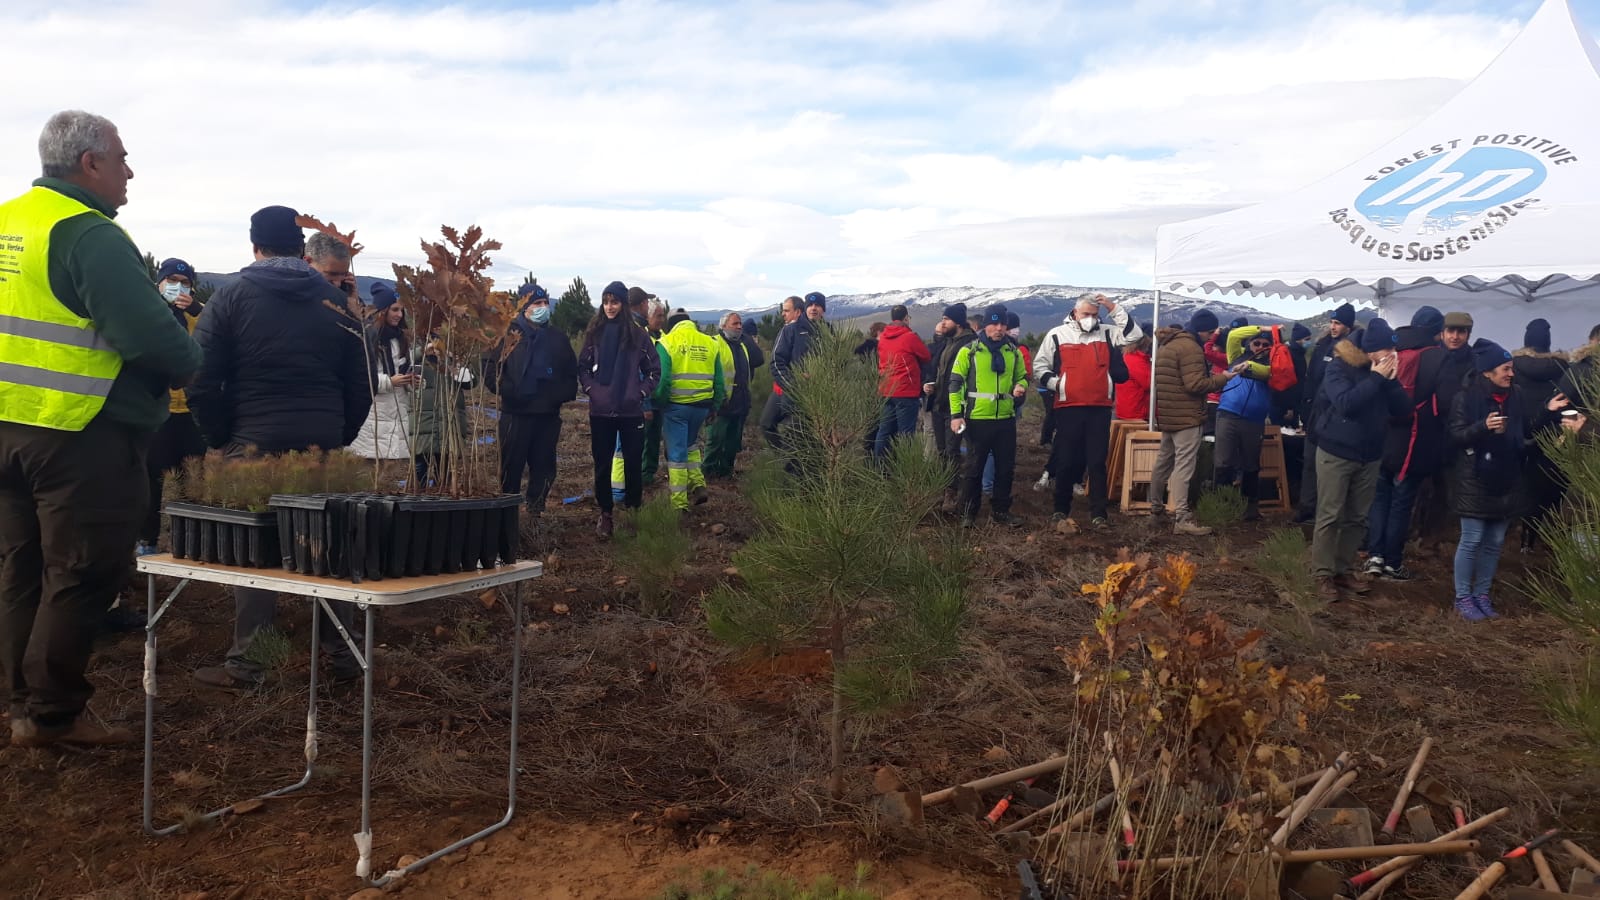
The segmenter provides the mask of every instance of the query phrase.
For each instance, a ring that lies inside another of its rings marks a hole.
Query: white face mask
[[[721,330],[725,338],[730,342],[735,342],[740,340],[742,335],[742,329],[732,328],[726,328]]]
[[[181,296],[190,295],[190,289],[186,286],[178,282],[172,281],[164,281],[161,286],[161,294],[168,302],[174,302]]]
[[[1020,339],[1020,327],[1008,330],[1008,335],[1013,339]]]
[[[1095,330],[1099,325],[1097,317],[1092,315],[1082,317],[1077,320],[1082,331],[1086,333]]]

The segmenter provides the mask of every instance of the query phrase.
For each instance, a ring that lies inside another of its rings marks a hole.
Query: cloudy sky
[[[804,290],[848,293],[943,285],[1006,286],[1039,283],[1148,287],[1156,226],[1250,203],[1316,180],[1387,141],[1452,95],[1509,41],[1538,5],[1532,0],[1431,2],[1280,0],[910,0],[705,3],[665,2],[381,4],[215,0],[115,4],[25,0],[7,7],[7,68],[25,84],[0,105],[0,182],[16,193],[38,172],[34,137],[50,112],[77,106],[119,123],[136,175],[121,219],[144,250],[186,257],[204,271],[233,271],[248,261],[247,216],[259,206],[282,203],[359,230],[361,272],[387,275],[389,262],[417,260],[416,242],[442,224],[479,224],[505,245],[496,262],[508,280],[532,270],[548,285],[623,279],[690,306],[758,306]],[[1573,0],[1585,25],[1600,25],[1600,0]]]

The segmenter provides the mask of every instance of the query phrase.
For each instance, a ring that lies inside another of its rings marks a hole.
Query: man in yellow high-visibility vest
[[[130,730],[100,723],[83,712],[93,690],[85,675],[97,625],[127,576],[148,489],[145,461],[149,440],[168,415],[169,388],[183,384],[200,365],[201,350],[172,316],[151,280],[139,250],[111,218],[127,202],[128,155],[113,123],[88,113],[68,110],[49,119],[39,140],[43,176],[24,194],[0,205],[0,658],[10,689],[10,732],[13,745],[125,743],[135,738]]]
[[[701,463],[700,433],[709,416],[714,417],[727,395],[727,386],[731,383],[734,363],[727,345],[702,332],[685,311],[680,309],[670,317],[660,343],[670,357],[670,381],[667,393],[669,401],[664,413],[663,436],[667,449],[669,484],[673,506],[686,511],[691,501],[698,505],[708,499]]]

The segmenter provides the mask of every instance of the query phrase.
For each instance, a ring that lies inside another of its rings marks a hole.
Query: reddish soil
[[[859,860],[872,864],[871,887],[893,898],[1015,897],[1012,856],[948,806],[929,810],[925,833],[894,837],[867,811],[872,769],[893,764],[916,790],[934,790],[997,771],[983,755],[997,745],[1021,763],[1044,758],[1064,741],[1076,702],[1070,675],[1054,649],[1090,631],[1091,615],[1077,588],[1097,579],[1118,549],[1186,553],[1202,565],[1192,596],[1241,626],[1267,628],[1266,656],[1303,674],[1323,673],[1339,703],[1314,722],[1304,748],[1320,760],[1347,748],[1372,759],[1351,793],[1381,817],[1423,734],[1438,742],[1426,770],[1480,811],[1511,804],[1514,814],[1483,837],[1496,850],[1558,824],[1600,850],[1600,766],[1541,711],[1534,684],[1541,674],[1578,659],[1579,644],[1515,593],[1523,567],[1539,563],[1509,550],[1502,573],[1505,620],[1470,626],[1447,610],[1449,552],[1412,560],[1420,578],[1301,620],[1252,565],[1258,543],[1285,521],[1231,527],[1220,537],[1178,538],[1117,515],[1109,532],[1066,536],[1045,529],[1049,498],[1028,488],[1044,461],[1032,422],[1023,422],[1016,508],[1027,529],[978,529],[969,634],[961,655],[929,675],[920,697],[893,716],[851,723],[848,804],[818,801],[824,768],[827,657],[810,649],[763,661],[712,642],[696,605],[755,526],[735,484],[714,484],[712,502],[690,515],[696,555],[678,582],[679,612],[669,619],[644,619],[607,546],[596,543],[588,502],[551,508],[533,539],[550,572],[530,588],[518,819],[480,851],[438,864],[399,887],[407,896],[650,898],[692,870],[753,864],[806,879],[825,872],[848,880]],[[140,750],[0,750],[0,897],[346,897],[361,888],[353,873],[358,803],[359,697],[347,691],[324,695],[318,777],[305,792],[196,832],[151,840],[139,833]],[[381,871],[498,818],[503,806],[507,605],[470,597],[383,613],[374,797],[375,868]],[[157,720],[158,819],[169,822],[298,778],[303,740],[306,607],[285,601],[283,619],[297,650],[268,691],[245,698],[216,697],[189,686],[187,671],[219,660],[231,629],[231,602],[221,591],[193,586],[161,628],[162,695]],[[100,716],[139,728],[142,636],[107,639],[92,668]],[[563,438],[557,498],[578,495],[591,483],[586,424],[573,409]],[[1429,864],[1390,897],[1452,897],[1471,877],[1458,865]]]

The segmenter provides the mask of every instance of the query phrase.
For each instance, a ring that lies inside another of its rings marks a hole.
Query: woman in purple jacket
[[[613,530],[613,499],[611,489],[611,471],[614,450],[620,440],[624,465],[624,507],[639,508],[642,498],[642,463],[646,399],[655,392],[661,377],[660,361],[649,335],[627,316],[622,299],[610,293],[603,294],[600,311],[588,325],[578,360],[578,375],[581,388],[588,397],[596,498],[601,510],[596,530],[601,537],[609,539]]]

